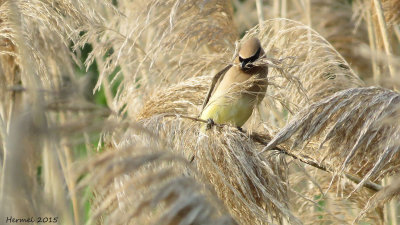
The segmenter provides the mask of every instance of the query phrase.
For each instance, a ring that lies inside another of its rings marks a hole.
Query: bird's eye
[[[243,62],[243,57],[242,59],[239,55],[239,62]]]

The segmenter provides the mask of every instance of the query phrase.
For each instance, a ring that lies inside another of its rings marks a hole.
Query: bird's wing
[[[215,88],[218,87],[218,86],[220,82],[223,78],[226,73],[232,66],[231,64],[230,64],[220,71],[213,77],[212,82],[209,89],[207,94],[203,102],[202,108],[201,111],[202,112],[206,106]]]

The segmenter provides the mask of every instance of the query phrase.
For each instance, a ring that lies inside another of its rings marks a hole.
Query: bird
[[[214,76],[211,85],[205,98],[199,118],[208,121],[201,129],[202,134],[216,123],[219,124],[229,124],[238,127],[239,131],[251,115],[255,106],[259,104],[264,97],[267,89],[268,83],[267,75],[269,67],[262,63],[254,64],[256,61],[266,57],[264,51],[258,38],[254,37],[244,42],[241,46],[238,54],[235,58],[234,63],[226,67]]]

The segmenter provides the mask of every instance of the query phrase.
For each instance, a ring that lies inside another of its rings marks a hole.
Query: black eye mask
[[[243,58],[239,56],[239,62],[245,65],[250,62],[254,62],[255,61],[259,58],[261,50],[261,46],[254,55],[249,58],[243,59]]]

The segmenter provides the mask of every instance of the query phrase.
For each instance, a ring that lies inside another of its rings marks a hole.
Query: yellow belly
[[[216,123],[228,123],[240,127],[248,120],[252,113],[255,102],[254,97],[243,95],[236,99],[229,99],[225,97],[221,97],[209,103],[209,105],[205,108],[200,117],[201,119],[205,120],[212,119]]]

